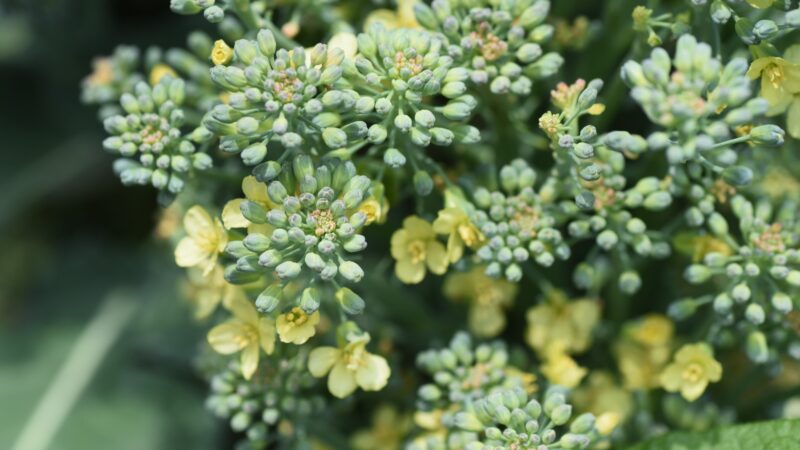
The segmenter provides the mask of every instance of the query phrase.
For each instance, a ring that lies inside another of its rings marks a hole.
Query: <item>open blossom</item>
[[[454,263],[460,260],[463,255],[464,247],[474,248],[483,242],[484,238],[476,226],[470,220],[466,212],[459,208],[455,207],[449,207],[439,211],[437,219],[433,223],[434,231],[438,234],[443,234],[448,235],[447,250],[448,259],[450,263]]]
[[[209,331],[207,339],[212,348],[219,353],[228,355],[241,352],[241,369],[244,377],[249,380],[258,368],[261,350],[270,355],[274,351],[275,341],[275,327],[272,319],[268,317],[260,317],[254,305],[245,296],[236,296],[225,306],[232,312],[233,317],[227,321],[220,324]]]
[[[427,269],[439,276],[445,272],[448,264],[445,246],[437,240],[433,228],[430,223],[416,216],[408,216],[403,223],[403,227],[395,232],[391,239],[391,254],[396,260],[395,272],[400,280],[408,284],[415,284],[420,282],[424,279]]]
[[[315,327],[320,321],[320,312],[316,310],[313,314],[309,315],[299,307],[295,307],[290,311],[279,316],[276,322],[276,326],[279,337],[282,342],[292,343],[300,345],[304,343],[315,334]]]
[[[709,383],[720,381],[722,374],[722,367],[719,362],[714,359],[712,349],[704,343],[686,345],[680,348],[676,354],[673,363],[666,367],[660,377],[661,384],[667,391],[674,392],[680,391],[681,395],[688,401],[694,401],[702,395]]]
[[[350,396],[358,387],[366,391],[379,391],[386,385],[391,371],[385,358],[370,353],[366,350],[366,346],[370,339],[367,333],[358,334],[352,333],[348,337],[346,343],[338,348],[332,347],[318,347],[309,354],[308,368],[313,376],[320,378],[328,374],[328,386],[330,393],[339,398]]]
[[[177,265],[181,267],[198,267],[202,269],[204,276],[209,274],[215,268],[219,253],[223,251],[228,241],[227,234],[221,222],[217,219],[212,219],[208,212],[200,206],[193,206],[186,213],[183,220],[184,228],[187,234],[178,244],[174,252]]]

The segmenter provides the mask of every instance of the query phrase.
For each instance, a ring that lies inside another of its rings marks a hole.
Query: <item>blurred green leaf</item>
[[[800,448],[800,420],[776,420],[719,428],[705,432],[687,433],[670,433],[629,448],[626,450],[753,450],[757,449],[772,450],[795,450]]]

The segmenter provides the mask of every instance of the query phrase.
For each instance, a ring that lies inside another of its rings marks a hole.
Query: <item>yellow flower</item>
[[[388,405],[382,405],[376,411],[373,417],[372,428],[355,433],[351,441],[352,448],[356,450],[399,450],[412,424],[409,416],[399,414],[397,410],[393,407]]]
[[[485,239],[483,235],[474,224],[470,221],[469,217],[465,211],[456,207],[448,207],[440,211],[437,218],[433,223],[433,229],[438,234],[444,234],[448,235],[447,250],[447,256],[450,263],[454,263],[460,260],[463,255],[463,251],[465,246],[472,248],[479,246]]]
[[[556,348],[548,353],[545,359],[545,363],[541,367],[542,374],[547,378],[549,382],[568,388],[574,388],[579,385],[584,376],[587,374],[587,369],[578,365],[570,356]]]
[[[216,65],[223,65],[229,63],[232,59],[234,54],[232,49],[224,42],[226,41],[220,39],[215,42],[210,57],[212,62]]]
[[[230,320],[216,326],[209,331],[207,339],[212,348],[219,353],[227,355],[241,352],[241,360],[242,374],[246,379],[250,379],[257,369],[261,350],[268,354],[273,353],[275,342],[275,329],[273,321],[270,317],[260,317],[253,304],[243,296],[234,296],[226,307],[234,314]]]
[[[271,234],[271,227],[268,225],[261,225],[253,224],[246,219],[241,211],[241,204],[247,200],[256,203],[261,206],[266,210],[270,210],[277,206],[268,196],[266,184],[259,182],[254,176],[246,176],[242,182],[242,188],[245,198],[239,198],[228,201],[225,205],[222,212],[222,221],[226,229],[242,228],[246,228],[251,232],[258,232],[266,234]]]
[[[276,327],[280,340],[285,343],[291,343],[299,345],[304,343],[315,334],[315,327],[320,321],[320,314],[318,310],[309,316],[300,307],[295,307],[290,311],[279,316],[276,321]]]
[[[767,56],[758,58],[752,62],[747,74],[753,80],[761,78],[761,88],[760,95],[768,101],[771,107],[769,113],[773,115],[785,111],[791,107],[795,109],[800,108],[793,106],[795,94],[800,94],[800,44],[791,47],[786,51],[783,58]],[[787,124],[792,128],[792,122],[787,119]],[[800,114],[799,109],[794,115]]]
[[[600,308],[598,300],[584,299],[569,302],[562,291],[553,291],[547,294],[545,301],[527,311],[527,320],[526,341],[540,356],[555,348],[570,354],[584,352],[592,342],[592,332],[600,317]]]
[[[611,434],[621,421],[620,417],[617,413],[610,412],[604,413],[598,416],[595,423],[595,427],[598,431],[601,436],[607,436]]]
[[[634,404],[632,394],[617,383],[609,372],[595,371],[588,376],[586,385],[574,390],[572,397],[573,403],[580,412],[590,412],[599,418],[604,416],[604,429],[601,434],[607,435],[621,422],[625,421],[633,411]]]
[[[388,9],[378,9],[369,14],[365,20],[363,29],[367,30],[375,23],[382,23],[387,30],[399,28],[421,28],[416,19],[414,11],[414,6],[419,0],[397,0],[397,10],[393,11]]]
[[[384,194],[384,186],[379,182],[373,182],[368,195],[357,207],[357,211],[363,212],[367,217],[365,224],[368,225],[375,223],[381,224],[385,222],[388,216],[389,206],[388,200]]]
[[[200,267],[205,277],[215,268],[219,253],[223,251],[228,241],[228,236],[221,222],[217,218],[213,219],[205,209],[197,205],[190,208],[185,215],[183,221],[184,228],[187,234],[178,244],[174,252],[176,264],[181,267]]]
[[[674,358],[674,362],[665,368],[660,377],[661,384],[668,392],[675,392],[679,391],[686,400],[693,401],[701,396],[710,382],[716,382],[720,380],[722,375],[722,367],[719,362],[714,359],[712,349],[706,343],[686,344],[679,349]]]
[[[174,78],[178,77],[177,76],[176,72],[169,66],[165,64],[156,64],[151,70],[149,76],[149,80],[150,84],[154,86],[160,82],[165,76],[169,76]]]
[[[774,167],[769,169],[765,175],[760,179],[760,187],[768,196],[774,200],[778,200],[788,196],[795,198],[800,194],[800,181],[787,170],[783,167]]]
[[[320,378],[328,374],[328,388],[332,395],[338,398],[345,398],[354,392],[357,387],[361,387],[364,391],[379,391],[387,384],[391,371],[385,358],[367,352],[366,345],[370,339],[367,333],[357,334],[351,333],[348,337],[347,342],[339,348],[325,346],[316,348],[309,355],[308,366],[309,370],[314,377]]]
[[[448,264],[447,253],[443,244],[436,240],[436,236],[430,223],[416,216],[409,216],[404,220],[402,229],[396,231],[391,237],[391,254],[397,261],[395,268],[396,275],[403,282],[409,284],[415,284],[420,282],[425,278],[426,268],[437,275],[444,274]]]
[[[629,389],[651,389],[659,386],[659,375],[664,366],[668,363],[671,353],[674,325],[666,316],[654,314],[625,325],[623,329],[622,337],[614,346],[614,351],[620,372],[623,376],[624,386]]]
[[[444,295],[451,300],[468,302],[470,307],[468,318],[469,328],[476,335],[482,337],[494,337],[504,329],[506,322],[505,309],[510,307],[517,293],[518,288],[516,284],[509,282],[505,279],[496,279],[485,275],[485,268],[481,266],[475,266],[468,272],[460,272],[452,273],[446,278],[443,288]]]
[[[186,297],[194,307],[194,315],[197,320],[204,319],[213,313],[219,304],[228,305],[233,297],[243,295],[243,291],[241,287],[230,284],[224,278],[224,271],[221,265],[216,265],[208,276],[204,276],[201,270],[197,268],[190,268],[187,273],[187,280],[183,287],[183,292]]]

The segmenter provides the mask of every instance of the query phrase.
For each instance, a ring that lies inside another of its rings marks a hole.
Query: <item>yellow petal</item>
[[[277,206],[269,197],[266,184],[258,181],[254,176],[248,176],[243,179],[242,185],[242,189],[247,199],[270,207],[267,209],[271,209]]]
[[[452,233],[460,222],[465,219],[465,214],[456,208],[446,208],[446,209],[439,211],[437,217],[433,223],[433,229],[438,234],[448,234]]]
[[[403,282],[407,284],[417,284],[423,280],[426,272],[424,262],[419,262],[415,263],[408,259],[402,259],[404,260],[399,260],[395,266],[395,272],[398,278]]]
[[[371,354],[365,354],[362,358],[362,364],[356,372],[356,380],[358,385],[365,391],[377,391],[381,389],[386,385],[391,372],[390,368],[385,358]]]
[[[242,199],[233,199],[226,203],[222,212],[222,221],[226,229],[245,228],[249,226],[250,222],[245,218],[241,212],[241,204],[246,200]]]
[[[682,369],[680,365],[676,364],[672,364],[666,367],[659,378],[662,386],[668,391],[675,392],[679,390],[681,386],[682,382]]]
[[[331,394],[338,398],[345,398],[354,392],[357,386],[354,374],[348,369],[346,364],[343,360],[339,360],[333,367],[328,378],[328,387]]]
[[[797,139],[800,139],[800,96],[795,96],[795,98],[788,110],[786,118],[786,121],[788,132],[791,136]]]
[[[250,344],[246,338],[246,332],[245,325],[237,321],[229,321],[218,325],[211,329],[207,336],[208,344],[217,352],[223,354],[233,354],[241,350]]]
[[[214,229],[214,222],[213,220],[206,210],[199,206],[195,205],[190,208],[186,213],[183,220],[184,229],[185,229],[188,235],[196,238],[200,237],[205,239]]]
[[[199,266],[207,261],[212,257],[212,253],[208,249],[203,246],[199,245],[197,241],[191,237],[187,236],[182,239],[179,242],[174,252],[175,259],[177,266],[186,268],[190,267]]]
[[[454,233],[449,236],[446,249],[447,255],[447,260],[451,263],[456,263],[461,259],[463,255],[464,245],[463,241],[457,233]]]
[[[431,224],[417,216],[408,216],[403,223],[403,228],[407,230],[410,236],[414,239],[429,239],[434,237],[434,232]]]
[[[392,257],[398,260],[405,259],[409,257],[407,249],[408,231],[404,229],[399,229],[392,234],[391,241],[391,253]]]
[[[442,275],[446,272],[448,264],[448,255],[444,245],[438,241],[432,240],[428,242],[426,250],[426,262],[429,269],[434,273],[438,275]]]
[[[235,317],[243,322],[256,326],[258,325],[258,314],[252,302],[244,296],[234,296],[229,299],[230,300],[226,307],[232,312]]]
[[[265,353],[269,355],[273,353],[275,345],[275,328],[271,318],[264,317],[259,320],[259,332],[260,344]]]
[[[322,377],[330,371],[333,365],[337,362],[342,352],[338,349],[333,347],[318,347],[310,352],[308,362],[308,369],[313,376],[318,378]]]
[[[249,380],[255,372],[258,366],[260,352],[258,343],[253,343],[245,348],[241,355],[241,367],[244,378]]]
[[[796,65],[800,65],[800,44],[796,44],[791,46],[785,51],[783,56],[785,60],[791,63]]]
[[[763,57],[757,59],[752,62],[747,72],[748,77],[754,80],[760,77],[763,70],[769,65],[774,63],[774,58],[770,57]]]
[[[694,383],[683,384],[680,390],[683,397],[687,400],[691,402],[696,400],[702,395],[706,388],[709,383],[705,380],[701,380],[701,381]]]

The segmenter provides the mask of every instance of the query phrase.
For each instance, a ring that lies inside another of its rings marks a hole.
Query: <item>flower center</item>
[[[295,99],[296,94],[302,96],[302,92],[306,85],[298,77],[295,69],[289,68],[284,70],[274,70],[269,73],[268,78],[265,83],[265,88],[269,91],[282,103],[292,103]]]
[[[286,314],[286,318],[288,322],[295,326],[300,326],[304,324],[308,321],[308,316],[302,309],[298,307],[294,307],[291,311]]]
[[[313,218],[314,226],[314,232],[317,237],[330,233],[336,230],[336,222],[333,214],[331,210],[321,210],[317,209],[310,213],[310,217]]]
[[[403,51],[395,53],[394,64],[398,72],[402,72],[403,69],[407,69],[411,73],[411,77],[418,74],[423,70],[423,56],[418,54],[407,56]]]
[[[240,346],[245,347],[253,343],[258,341],[258,332],[256,328],[250,324],[242,323],[241,333],[234,337],[235,342]]]
[[[478,25],[478,30],[470,33],[469,38],[480,50],[482,56],[488,61],[494,61],[498,59],[506,53],[508,47],[507,43],[503,41],[491,32],[491,28],[490,24],[486,22],[483,22]]]
[[[690,363],[684,370],[682,374],[683,379],[690,383],[696,383],[702,380],[703,373],[704,373],[703,369],[701,365],[697,363]]]
[[[420,240],[414,240],[408,244],[407,250],[411,258],[412,263],[417,263],[424,262],[426,258],[426,246],[424,241]]]
[[[457,230],[459,237],[463,240],[466,245],[470,247],[474,247],[479,241],[479,237],[476,229],[469,223],[465,223],[458,225]]]
[[[779,89],[780,85],[784,78],[783,68],[776,64],[772,64],[764,70],[764,75],[774,88]]]
[[[766,252],[773,253],[779,253],[785,251],[785,245],[781,234],[782,226],[776,223],[771,225],[762,233],[753,240],[754,245],[758,248]]]
[[[144,144],[153,145],[157,143],[162,139],[164,135],[162,131],[155,128],[151,125],[147,125],[140,133],[140,135]]]

